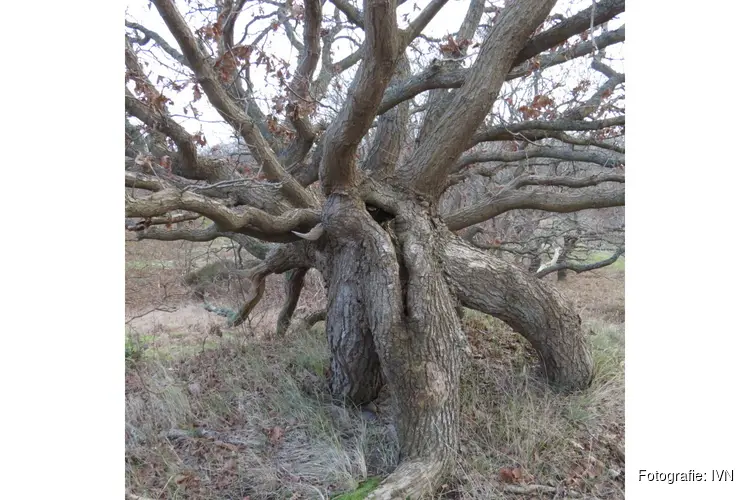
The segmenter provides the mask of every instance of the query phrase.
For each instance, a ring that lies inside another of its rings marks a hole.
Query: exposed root
[[[407,498],[418,499],[430,494],[437,489],[438,483],[444,471],[444,464],[438,461],[407,461],[399,465],[396,470],[371,493],[367,496],[365,500],[403,500]]]

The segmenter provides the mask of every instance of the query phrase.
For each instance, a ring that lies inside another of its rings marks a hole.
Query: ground
[[[277,339],[273,334],[278,308],[282,301],[280,277],[270,277],[265,296],[247,325],[228,329],[223,318],[205,310],[180,277],[210,259],[234,257],[226,241],[207,244],[134,241],[129,234],[126,246],[126,486],[131,498],[238,499],[359,499],[397,464],[397,450],[387,388],[375,404],[364,410],[348,410],[333,403],[326,389],[327,349],[322,324]],[[467,309],[463,319],[473,353],[463,373],[461,439],[458,464],[437,490],[434,499],[548,499],[564,497],[624,499],[624,263],[613,266],[579,275],[570,272],[565,282],[556,282],[555,274],[543,278],[575,302],[589,336],[595,360],[595,377],[591,389],[568,396],[551,391],[540,376],[536,356],[526,341],[497,319]],[[236,281],[213,286],[207,299],[222,306],[237,309],[244,286]],[[325,303],[319,276],[311,272],[300,305],[311,312]]]

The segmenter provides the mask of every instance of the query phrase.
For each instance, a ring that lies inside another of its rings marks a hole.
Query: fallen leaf
[[[522,469],[518,468],[514,468],[511,472],[513,476],[514,480],[514,482],[521,482],[523,479],[524,474],[523,473]]]
[[[514,469],[506,468],[501,468],[499,471],[500,478],[502,482],[509,483],[513,483],[517,482],[514,473]]]

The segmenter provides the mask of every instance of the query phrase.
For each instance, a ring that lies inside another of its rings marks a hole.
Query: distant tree
[[[126,123],[126,217],[139,219],[138,238],[203,241],[225,235],[252,247],[251,240],[272,243],[247,273],[255,287],[252,297],[233,319],[236,325],[248,317],[270,273],[287,273],[287,306],[282,314],[291,315],[307,269],[319,269],[327,287],[327,336],[331,351],[330,388],[335,397],[357,406],[374,400],[386,381],[395,403],[401,465],[373,492],[373,498],[417,498],[430,492],[453,461],[458,447],[459,385],[465,341],[457,310],[460,305],[494,315],[528,339],[539,354],[549,382],[565,391],[588,387],[592,377],[592,361],[576,311],[555,290],[531,273],[474,246],[455,233],[513,210],[530,209],[563,213],[624,205],[624,150],[612,141],[624,133],[623,76],[605,62],[604,49],[625,40],[624,26],[611,32],[607,23],[624,10],[624,0],[601,0],[574,14],[550,16],[555,0],[508,0],[502,8],[483,0],[471,0],[458,31],[437,41],[422,32],[448,0],[411,3],[393,0],[270,1],[220,0],[209,5],[190,0],[178,7],[173,0],[152,0],[174,42],[138,22],[126,21],[126,114],[141,124]],[[204,135],[186,130],[181,115],[198,115],[205,99],[233,130],[249,160],[207,149]],[[473,177],[495,178],[502,171],[505,184],[492,183],[470,203],[446,209],[446,194]],[[546,158],[586,165],[575,173],[535,173],[533,162]],[[207,216],[214,224],[200,229],[170,226],[170,213]],[[280,37],[296,51],[296,61],[284,61],[267,45],[272,37]],[[583,60],[587,57],[600,82],[563,69]],[[177,110],[172,101],[184,91],[196,102]],[[172,66],[174,77],[159,77],[154,67]],[[351,46],[343,59],[333,56]]]

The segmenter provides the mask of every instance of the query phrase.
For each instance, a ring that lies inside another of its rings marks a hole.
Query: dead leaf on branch
[[[202,133],[198,133],[196,134],[191,136],[191,140],[192,140],[201,146],[206,146],[207,142],[205,137]]]

